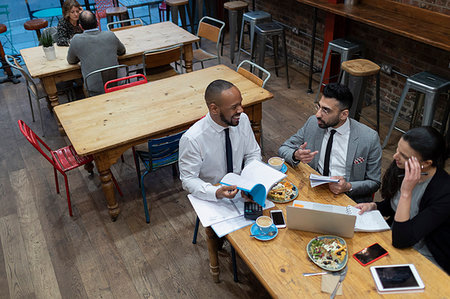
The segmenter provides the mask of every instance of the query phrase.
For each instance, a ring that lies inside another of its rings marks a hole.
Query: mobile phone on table
[[[356,253],[352,256],[362,265],[365,266],[376,261],[377,260],[387,255],[388,255],[388,253],[380,244],[376,243],[375,243],[367,247]]]
[[[285,228],[286,226],[286,224],[284,216],[282,210],[271,210],[270,213],[273,222],[277,228]]]

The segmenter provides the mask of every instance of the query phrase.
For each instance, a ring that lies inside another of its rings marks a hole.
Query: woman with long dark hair
[[[381,194],[384,200],[382,202],[362,203],[355,206],[361,209],[360,213],[371,210],[378,209],[385,216],[389,216],[392,223],[392,242],[394,247],[399,248],[413,247],[426,257],[450,274],[450,177],[444,169],[444,164],[447,157],[446,146],[443,138],[433,127],[419,127],[410,130],[404,134],[400,140],[392,163],[385,173],[382,182]]]
[[[84,32],[79,25],[79,16],[83,9],[81,5],[75,0],[67,0],[63,3],[62,10],[63,14],[63,18],[59,20],[57,28],[56,40],[57,46],[69,46],[70,39],[76,34]]]

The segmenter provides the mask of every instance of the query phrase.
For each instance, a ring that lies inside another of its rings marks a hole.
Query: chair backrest
[[[133,28],[143,26],[144,24],[141,18],[134,18],[132,19],[122,20],[114,22],[111,22],[107,24],[107,29],[110,31],[118,31]],[[118,25],[125,25],[120,27],[115,27]]]
[[[11,68],[18,70],[26,80],[27,85],[27,89],[36,97],[38,97],[38,92],[37,87],[30,74],[23,68],[22,68],[18,62],[15,57],[9,55],[5,55],[5,59]]]
[[[44,28],[42,33],[43,35],[48,34],[50,34],[52,37],[54,41],[56,41],[57,29],[55,26],[50,27]]]
[[[269,72],[265,69],[255,63],[248,60],[243,60],[238,66],[236,71],[254,83],[264,88],[266,83],[269,79],[271,76],[270,72]],[[260,71],[265,73],[267,78],[263,79],[253,73],[254,69],[258,69]],[[244,68],[244,65],[249,65],[250,67],[250,71]]]
[[[200,20],[198,28],[197,35],[198,37],[205,38],[209,40],[218,44],[219,44],[221,38],[222,32],[225,26],[225,23],[219,20],[215,19],[211,17],[205,16]],[[221,26],[216,26],[216,25],[220,25]]]
[[[56,163],[53,160],[51,154],[50,155],[48,154],[52,151],[50,147],[38,136],[29,127],[24,121],[20,120],[18,120],[19,129],[28,141],[32,144],[35,149],[39,151],[54,167],[61,171],[62,171],[61,167]],[[41,146],[42,145],[49,153],[46,153]]]
[[[114,6],[113,0],[95,0],[95,5],[97,18],[105,18],[106,16],[106,9]]]
[[[116,65],[114,66],[108,67],[96,70],[91,72],[85,76],[84,81],[84,85],[87,92],[89,96],[91,96],[95,95],[95,92],[89,88],[89,79],[94,79],[97,77],[96,79],[102,81],[102,86],[104,86],[106,82],[118,78],[117,71],[124,68],[126,73],[125,76],[128,76],[129,70],[127,65]]]
[[[155,169],[175,163],[178,161],[179,142],[181,137],[186,131],[183,131],[166,137],[155,139],[150,139],[148,142],[148,150],[150,157],[151,169],[155,170]]]
[[[142,57],[143,57],[144,75],[147,76],[146,69],[149,68],[153,68],[170,64],[171,63],[177,62],[182,66],[183,52],[183,44],[180,44],[172,46],[153,50],[145,51]],[[181,71],[182,73],[182,69],[180,66]]]
[[[104,84],[105,93],[107,93],[127,88],[138,85],[144,84],[148,82],[145,76],[141,74],[135,74],[137,75],[128,76],[108,81]],[[111,87],[107,87],[115,83],[116,84],[117,84],[122,81],[126,81],[127,83]],[[140,77],[143,80],[139,80]],[[137,79],[135,80],[133,82],[133,79]]]

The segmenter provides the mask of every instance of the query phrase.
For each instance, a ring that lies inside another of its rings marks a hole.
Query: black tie
[[[325,176],[329,176],[329,168],[331,149],[332,149],[333,137],[336,132],[334,129],[330,131],[330,136],[327,143],[325,155],[324,164],[323,175]]]
[[[229,128],[225,128],[227,129],[224,129],[225,133],[225,141],[226,153],[227,169],[227,173],[233,172],[233,166],[232,153],[232,149],[231,142],[229,134]]]

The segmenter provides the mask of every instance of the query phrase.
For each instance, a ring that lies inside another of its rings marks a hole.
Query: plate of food
[[[325,270],[330,271],[339,271],[343,269],[346,265],[348,260],[348,255],[346,242],[343,238],[336,236],[327,235],[325,236],[318,236],[314,238],[308,243],[306,248],[309,257],[316,265]]]
[[[272,201],[278,203],[286,203],[294,200],[298,195],[298,188],[291,182],[286,179],[283,179],[283,180],[276,184],[268,193],[267,198]]]

